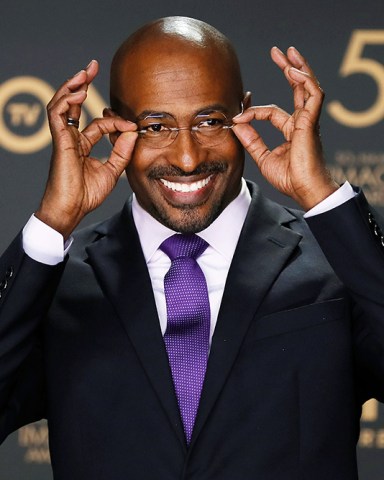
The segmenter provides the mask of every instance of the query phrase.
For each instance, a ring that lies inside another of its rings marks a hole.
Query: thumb
[[[267,146],[260,135],[250,124],[246,123],[247,124],[236,124],[232,129],[235,134],[241,143],[247,151],[256,162],[258,165],[262,159],[269,150]]]
[[[133,131],[127,131],[121,133],[117,139],[115,143],[108,162],[115,170],[117,175],[120,176],[128,165],[131,159],[135,144],[138,136],[137,132]]]

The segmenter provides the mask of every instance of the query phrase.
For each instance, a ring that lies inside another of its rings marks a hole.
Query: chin
[[[177,232],[185,234],[198,233],[206,228],[219,216],[222,211],[221,205],[215,205],[207,212],[201,212],[197,207],[189,207],[177,208],[177,211],[175,215],[170,215],[169,212],[162,211],[157,211],[152,214],[158,221],[167,227]]]

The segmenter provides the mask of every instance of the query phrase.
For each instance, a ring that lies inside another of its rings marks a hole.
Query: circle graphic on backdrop
[[[33,153],[46,147],[50,143],[51,138],[46,115],[42,124],[37,131],[29,135],[23,135],[13,132],[5,120],[4,115],[5,107],[14,96],[21,95],[27,95],[34,96],[42,106],[45,112],[45,106],[50,100],[55,93],[52,87],[44,81],[38,78],[30,76],[20,76],[9,79],[0,86],[0,112],[4,112],[0,117],[0,129],[2,133],[0,142],[1,146],[14,153],[21,154],[26,154]]]

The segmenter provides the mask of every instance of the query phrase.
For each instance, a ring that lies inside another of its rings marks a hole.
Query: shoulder
[[[124,205],[122,209],[114,214],[110,217],[83,227],[75,231],[73,235],[73,244],[70,251],[71,255],[82,256],[88,247],[103,238],[113,235],[119,231],[128,228],[133,224],[131,209],[131,200],[129,199]]]

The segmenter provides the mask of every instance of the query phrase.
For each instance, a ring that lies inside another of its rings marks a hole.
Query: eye
[[[139,133],[150,135],[155,135],[161,133],[167,132],[169,129],[168,127],[160,123],[155,123],[147,125],[142,125],[140,128]]]
[[[209,131],[213,130],[214,131],[220,130],[225,124],[226,126],[227,121],[226,117],[220,112],[213,113],[207,114],[202,114],[196,117],[197,122],[195,127],[199,130]]]
[[[200,122],[198,126],[200,128],[208,128],[221,127],[224,123],[223,119],[213,118],[209,118],[205,120]]]

